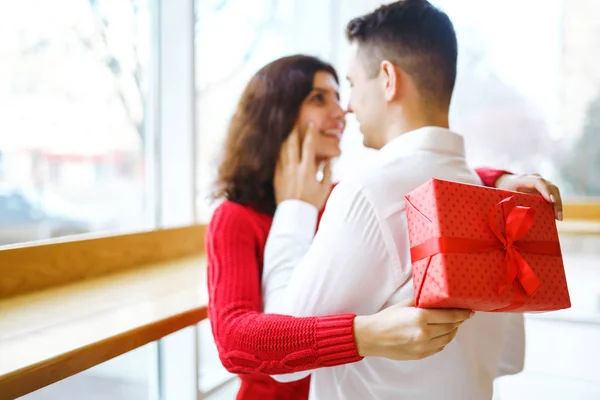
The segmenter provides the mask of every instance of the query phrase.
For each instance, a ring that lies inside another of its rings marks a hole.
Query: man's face
[[[366,55],[358,51],[358,45],[354,43],[352,49],[349,64],[347,78],[351,87],[351,92],[348,111],[354,113],[360,125],[360,131],[364,134],[363,143],[366,147],[378,149],[385,145],[385,114],[387,103],[385,99],[384,86],[378,76],[373,74],[374,71],[367,71],[365,59]]]

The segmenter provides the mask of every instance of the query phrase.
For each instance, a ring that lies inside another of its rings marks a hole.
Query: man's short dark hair
[[[419,91],[426,101],[445,107],[449,106],[456,79],[457,59],[457,41],[453,25],[448,16],[426,0],[401,0],[380,7],[371,13],[354,19],[348,23],[346,30],[348,41],[358,43],[359,53],[368,72],[374,76],[378,72],[381,61],[387,60],[400,67],[413,78]]]

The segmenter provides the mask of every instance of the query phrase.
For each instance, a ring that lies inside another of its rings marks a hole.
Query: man
[[[347,35],[353,47],[348,76],[352,89],[349,110],[355,113],[367,147],[380,150],[377,160],[361,172],[341,182],[331,194],[317,234],[311,243],[317,219],[316,199],[326,193],[327,185],[315,181],[315,167],[309,136],[303,149],[302,162],[295,179],[281,180],[291,190],[278,207],[266,247],[263,280],[265,291],[265,312],[304,316],[351,312],[361,315],[375,313],[391,305],[409,305],[414,295],[411,277],[410,249],[407,234],[404,195],[433,177],[474,184],[482,183],[465,162],[463,138],[449,130],[448,113],[456,76],[457,46],[455,32],[448,16],[424,0],[405,0],[386,5],[348,24]],[[312,372],[311,399],[425,399],[466,400],[492,399],[492,382],[499,375],[517,373],[522,369],[524,354],[523,316],[497,313],[478,313],[467,321],[441,327],[433,321],[409,320],[397,327],[406,337],[406,351],[398,353],[397,361],[370,356],[356,363]],[[413,351],[422,348],[425,335],[428,352],[415,358]],[[308,374],[274,377],[282,381],[300,379]],[[556,188],[551,186],[545,197],[560,198]]]

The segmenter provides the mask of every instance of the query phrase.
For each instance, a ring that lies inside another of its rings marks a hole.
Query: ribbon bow
[[[528,263],[521,255],[519,251],[521,246],[519,242],[532,227],[534,219],[534,211],[531,207],[515,206],[508,212],[507,207],[513,196],[511,196],[498,203],[491,211],[489,217],[489,223],[492,230],[495,235],[502,244],[505,251],[505,263],[507,270],[507,279],[506,284],[500,286],[499,290],[499,294],[503,293],[508,287],[517,278],[526,293],[531,296],[540,288],[541,283]],[[500,206],[504,206],[505,222],[505,234],[504,236],[495,223],[494,216],[497,210]],[[539,249],[531,249],[531,241],[527,247],[535,253],[543,252],[545,245]]]

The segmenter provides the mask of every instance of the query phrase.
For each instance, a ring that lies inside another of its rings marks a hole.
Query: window
[[[459,74],[453,106],[453,118],[456,128],[467,137],[468,151],[474,164],[499,166],[525,172],[539,172],[558,183],[567,197],[600,196],[600,137],[597,133],[600,128],[600,74],[595,66],[599,57],[591,50],[599,45],[600,21],[596,17],[600,11],[600,4],[596,2],[579,2],[526,0],[479,2],[470,0],[456,1],[438,0],[438,4],[449,13],[456,26],[460,50]],[[531,30],[533,20],[536,28]]]
[[[194,222],[193,116],[193,68],[193,0],[174,1],[166,0],[61,0],[54,2],[27,0],[14,5],[0,6],[0,133],[0,235],[7,235],[6,244],[62,236],[81,231],[53,229],[66,225],[61,221],[81,216],[86,232],[104,230],[137,230],[147,225],[164,227],[186,225]],[[205,395],[198,392],[197,335],[195,326],[177,332],[151,344],[25,396],[32,399],[80,398],[85,399],[196,399]],[[236,383],[215,389],[208,398],[232,398]]]
[[[150,48],[150,21],[148,5],[145,0],[110,1],[106,0],[63,0],[51,2],[40,0],[26,0],[15,3],[1,3],[0,9],[0,132],[0,245],[106,230],[128,230],[141,228],[146,223],[144,195],[148,189],[145,179],[144,143],[147,139],[145,106],[148,93],[148,64]]]

